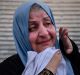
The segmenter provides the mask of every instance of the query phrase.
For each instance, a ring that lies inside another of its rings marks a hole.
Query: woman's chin
[[[52,45],[48,46],[45,46],[41,48],[38,50],[37,51],[38,53],[43,51],[47,48],[52,47]]]

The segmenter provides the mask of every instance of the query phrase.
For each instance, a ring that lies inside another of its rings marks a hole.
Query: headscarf
[[[24,65],[25,66],[27,62],[27,51],[33,51],[33,50],[30,44],[29,37],[29,28],[28,30],[29,23],[28,25],[29,17],[30,10],[32,6],[32,5],[36,3],[40,6],[41,6],[42,9],[47,13],[51,20],[51,21],[55,28],[56,30],[56,27],[54,17],[51,10],[48,6],[47,4],[40,2],[32,1],[30,2],[29,2],[23,5],[16,10],[13,21],[13,33],[16,46],[16,49],[19,56],[21,60]],[[56,49],[60,47],[59,46],[57,38],[56,39],[56,44],[55,45]],[[70,63],[69,66],[70,64],[69,68],[71,68],[71,75],[73,75],[72,72],[73,72]]]
[[[56,30],[56,28],[54,18],[50,9],[47,5],[39,2],[40,3],[36,2],[30,2],[28,3],[23,5],[17,9],[14,17],[13,24],[13,34],[15,39],[16,47],[18,53],[24,65],[26,64],[27,60],[27,51],[32,51],[33,49],[31,47],[29,40],[29,33],[28,29],[29,31],[28,27],[29,25],[28,24],[29,18],[30,8],[31,8],[33,4],[37,3],[39,5],[43,8],[43,11],[44,9],[46,13],[50,15],[49,16],[52,22],[55,27]],[[58,46],[58,43],[57,44]]]
[[[58,51],[59,51],[59,49],[55,49],[55,47],[49,47],[47,48],[42,51],[43,52],[38,53],[34,51],[28,51],[28,60],[25,68],[22,74],[23,75],[38,75],[42,70],[43,72],[44,67],[45,68],[52,58],[53,56],[54,58],[54,54]],[[56,71],[56,75],[67,75],[67,72],[66,63],[63,57],[62,57],[60,62]],[[53,59],[52,61],[54,62]]]

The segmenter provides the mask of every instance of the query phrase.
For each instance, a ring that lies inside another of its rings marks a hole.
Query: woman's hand
[[[68,32],[67,28],[65,28],[61,27],[59,30],[59,36],[63,43],[64,47],[66,53],[69,54],[73,51],[73,49],[70,39],[68,37]]]
[[[49,63],[47,64],[46,68],[52,72],[54,74],[55,74],[60,63],[62,56],[61,51],[60,50],[56,52],[53,56]]]

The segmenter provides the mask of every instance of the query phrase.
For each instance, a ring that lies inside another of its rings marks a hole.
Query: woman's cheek
[[[29,34],[29,40],[32,47],[34,47],[36,43],[37,35],[37,33],[33,33],[33,32]]]
[[[49,32],[51,36],[56,37],[56,31],[54,27],[51,28],[47,31]]]
[[[30,33],[29,36],[29,41],[32,42],[36,40],[36,34],[34,33]]]
[[[49,32],[53,42],[53,46],[55,44],[57,33],[56,35],[56,30],[53,28],[52,30],[51,28]]]

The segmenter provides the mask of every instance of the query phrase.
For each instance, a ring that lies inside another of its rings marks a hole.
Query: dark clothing
[[[0,75],[21,75],[22,71],[24,70],[24,66],[19,57],[18,54],[16,54],[10,57],[5,60],[3,61],[5,62],[0,63]]]
[[[66,56],[70,61],[75,75],[80,75],[80,55],[79,50],[76,44],[71,40],[71,41],[73,48],[73,52],[71,54],[67,54],[65,53],[63,44],[60,39],[59,44],[60,42],[60,48],[64,56]]]
[[[1,63],[0,64],[0,75],[21,75],[24,69],[25,68],[18,55],[19,54],[16,54],[8,58]],[[75,75],[80,75],[80,55],[78,51],[78,48],[73,41],[71,41],[73,46],[73,52],[70,54],[66,54],[64,51],[63,43],[61,41],[60,39],[60,48],[64,56],[65,55],[70,61]]]
[[[45,68],[37,75],[54,75],[51,71]]]

